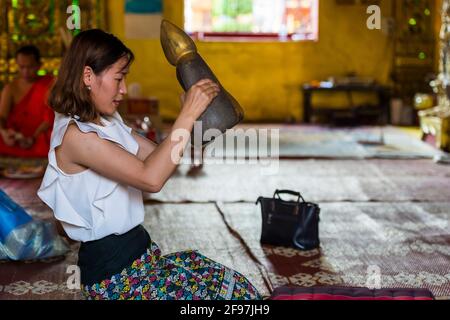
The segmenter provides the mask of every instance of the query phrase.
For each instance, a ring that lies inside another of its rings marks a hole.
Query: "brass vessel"
[[[191,86],[200,80],[206,78],[210,79],[219,84],[221,91],[208,107],[198,120],[202,125],[202,145],[208,144],[211,140],[205,140],[205,132],[210,129],[217,129],[223,134],[228,129],[232,128],[242,120],[244,115],[243,110],[234,97],[228,92],[223,87],[207,64],[198,53],[194,41],[181,29],[167,20],[163,20],[161,24],[161,31],[160,38],[162,47],[165,55],[170,64],[176,67],[176,75],[179,82],[185,91],[189,90]]]

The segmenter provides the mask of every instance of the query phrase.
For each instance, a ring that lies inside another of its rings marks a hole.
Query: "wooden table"
[[[359,107],[353,104],[351,93],[354,92],[375,92],[378,97],[378,104],[373,106],[375,112],[379,112],[380,116],[384,116],[384,121],[390,124],[390,108],[389,104],[390,98],[390,90],[386,87],[378,85],[337,85],[330,87],[321,87],[313,86],[306,84],[302,86],[303,94],[303,120],[306,124],[311,122],[311,116],[315,113],[327,113],[327,114],[339,112],[349,112],[357,116]],[[347,109],[338,109],[329,107],[323,108],[314,108],[312,104],[312,95],[318,92],[346,92],[349,98],[349,105]]]

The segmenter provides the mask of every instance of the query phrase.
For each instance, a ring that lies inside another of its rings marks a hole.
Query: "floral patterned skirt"
[[[158,246],[153,241],[147,251],[147,252],[120,273],[112,276],[111,278],[90,286],[83,286],[83,292],[88,300],[258,300],[262,299],[255,287],[242,275],[202,255],[196,251],[184,251],[162,256]]]

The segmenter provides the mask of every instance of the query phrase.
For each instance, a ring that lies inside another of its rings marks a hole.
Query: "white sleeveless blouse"
[[[85,242],[99,239],[112,234],[123,234],[142,223],[144,219],[144,210],[142,192],[132,187],[124,185],[106,178],[89,169],[76,174],[66,174],[58,166],[56,161],[55,150],[62,142],[65,133],[70,122],[74,122],[82,132],[95,132],[99,137],[116,143],[132,154],[136,155],[140,147],[131,134],[131,128],[125,125],[117,111],[113,116],[101,119],[104,126],[79,121],[73,118],[56,113],[48,158],[49,162],[38,195],[53,211],[55,216],[61,223],[68,236],[73,240]]]

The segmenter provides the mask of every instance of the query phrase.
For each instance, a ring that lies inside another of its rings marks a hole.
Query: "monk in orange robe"
[[[0,101],[0,155],[22,157],[47,157],[50,145],[49,146],[54,117],[54,112],[47,104],[47,99],[50,87],[55,79],[51,76],[38,76],[37,72],[41,67],[39,50],[33,46],[26,46],[19,49],[16,54],[16,60],[19,70],[19,76],[4,87]]]

